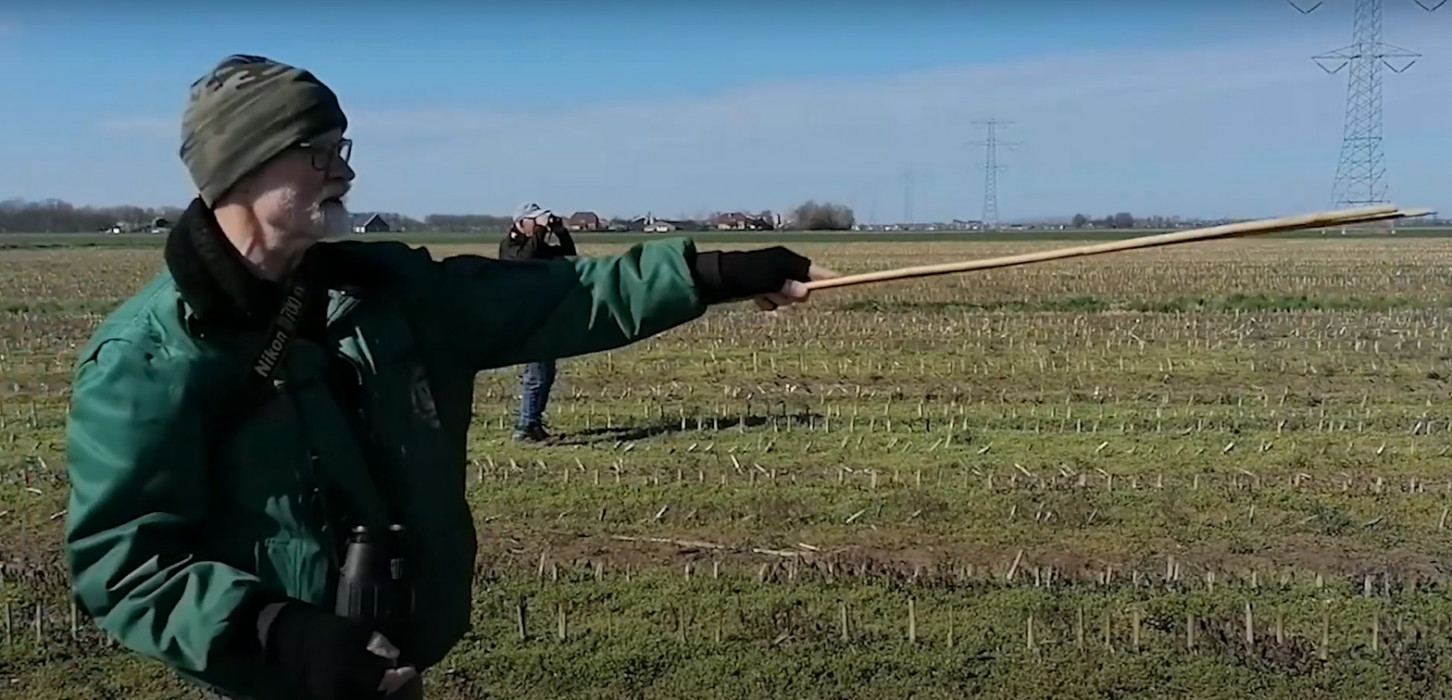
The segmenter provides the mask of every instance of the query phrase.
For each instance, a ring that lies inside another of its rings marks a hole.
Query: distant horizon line
[[[1148,219],[1187,223],[1211,223],[1245,221],[1296,214],[1290,211],[1265,215],[1222,215],[1146,214],[1121,209],[1110,213],[1077,212],[1073,214],[1035,215],[999,219],[996,225],[1057,225],[1070,223],[1077,216],[1085,216],[1091,221],[1111,218],[1117,213],[1128,213],[1137,221]],[[669,222],[698,222],[725,215],[740,214],[755,216],[762,214],[789,214],[796,206],[779,211],[771,208],[742,208],[713,210],[705,214],[657,214],[652,210],[633,215],[603,214],[599,210],[550,207],[564,219],[579,214],[592,214],[604,221],[633,221],[648,217]],[[30,209],[49,202],[56,202],[75,209],[100,213],[109,210],[138,209],[143,212],[184,211],[187,205],[95,204],[79,204],[57,197],[34,199],[16,196],[0,200],[0,213],[18,203],[22,209]],[[405,212],[371,209],[348,209],[353,217],[377,215],[385,217],[399,217],[423,223],[431,216],[509,220],[513,214],[485,212],[430,212],[419,217]],[[853,210],[857,225],[880,226],[973,224],[984,224],[979,217],[963,218],[864,221],[851,205],[842,204]],[[841,204],[824,199],[814,201],[820,204]],[[1443,221],[1434,214],[1425,221]],[[1328,211],[1339,208],[1327,206]]]

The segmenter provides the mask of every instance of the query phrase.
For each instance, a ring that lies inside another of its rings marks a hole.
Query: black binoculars
[[[337,587],[335,613],[358,622],[382,634],[400,648],[406,648],[408,640],[403,638],[414,612],[414,594],[410,572],[407,567],[405,529],[402,525],[391,525],[384,531],[360,525],[352,528],[346,547]]]

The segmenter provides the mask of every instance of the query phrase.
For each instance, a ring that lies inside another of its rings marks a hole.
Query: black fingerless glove
[[[338,700],[376,696],[386,670],[392,666],[392,662],[371,652],[366,648],[373,632],[350,620],[301,602],[291,602],[282,607],[271,624],[263,644],[266,662],[280,671],[293,687],[305,688],[319,700]]]
[[[809,281],[810,260],[781,246],[769,248],[747,251],[716,251],[698,252],[691,264],[693,276],[705,304],[715,304],[778,292],[789,281]]]

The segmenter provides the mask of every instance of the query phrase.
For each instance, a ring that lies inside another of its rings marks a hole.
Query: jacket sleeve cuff
[[[236,612],[236,630],[233,635],[231,641],[236,651],[252,655],[262,655],[267,647],[272,626],[280,611],[290,600],[258,591],[249,595]]]
[[[703,303],[708,305],[722,303],[730,300],[728,295],[725,291],[725,283],[721,270],[722,255],[720,251],[694,252],[689,261],[689,267],[699,294]]]

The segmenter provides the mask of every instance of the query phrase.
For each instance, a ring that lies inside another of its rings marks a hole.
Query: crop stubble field
[[[565,361],[549,412],[557,443],[529,449],[506,440],[518,382],[515,368],[480,375],[468,478],[481,539],[474,628],[453,656],[430,674],[431,697],[1044,697],[1438,697],[1452,659],[1447,536],[1452,479],[1447,392],[1452,314],[1452,239],[1333,239],[1195,244],[965,275],[822,292],[810,305],[771,315],[744,306],[711,310],[705,319],[625,350]],[[69,608],[59,545],[65,502],[63,425],[73,354],[105,312],[159,269],[159,250],[45,249],[0,254],[0,558],[4,565],[0,683],[9,697],[182,697],[182,688],[157,666],[122,653]],[[794,243],[794,247],[843,272],[1023,252],[1064,243]],[[433,251],[493,253],[493,241]],[[584,254],[618,251],[622,246],[584,243]]]

